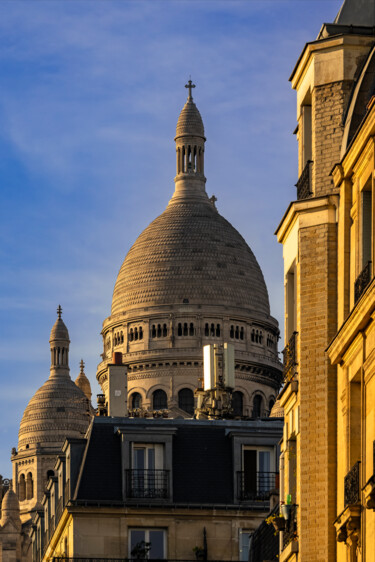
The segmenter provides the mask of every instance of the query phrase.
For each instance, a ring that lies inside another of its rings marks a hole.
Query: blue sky
[[[0,1],[0,237],[0,354],[2,368],[0,402],[0,474],[10,476],[10,448],[17,445],[19,422],[29,399],[49,376],[49,334],[56,317],[56,307],[60,302],[71,339],[70,363],[72,378],[78,375],[80,358],[84,359],[94,395],[100,391],[94,375],[102,348],[100,333],[102,321],[109,315],[114,284],[124,256],[138,235],[164,209],[173,192],[175,169],[174,135],[177,118],[186,98],[185,84],[190,74],[197,87],[193,95],[204,121],[207,139],[205,168],[208,195],[216,194],[218,210],[244,235],[262,267],[269,290],[272,313],[283,326],[282,250],[273,234],[287,206],[295,196],[297,165],[295,94],[287,80],[305,42],[315,39],[323,22],[332,22],[342,2],[335,0],[188,0],[122,0]]]

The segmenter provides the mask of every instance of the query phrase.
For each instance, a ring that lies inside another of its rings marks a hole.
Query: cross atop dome
[[[61,319],[62,313],[62,308],[60,304],[59,303],[57,310],[58,318]]]
[[[84,373],[84,367],[85,365],[83,359],[81,359],[80,364],[80,373]]]
[[[196,87],[195,84],[193,84],[191,79],[189,79],[188,83],[184,87],[189,89],[188,100],[193,100],[192,93],[192,89]]]

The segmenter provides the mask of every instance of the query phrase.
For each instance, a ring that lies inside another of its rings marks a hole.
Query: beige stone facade
[[[292,87],[297,91],[297,106],[300,180],[297,185],[297,201],[291,203],[277,231],[278,240],[283,244],[285,289],[285,328],[287,345],[284,351],[285,385],[279,397],[285,416],[284,434],[281,457],[281,502],[291,501],[293,511],[286,530],[280,538],[280,560],[324,561],[357,560],[356,546],[348,553],[347,547],[337,546],[337,538],[334,524],[343,501],[343,479],[351,463],[344,455],[346,436],[350,434],[350,425],[342,421],[348,418],[348,410],[353,407],[352,416],[358,425],[361,416],[359,404],[349,406],[343,384],[325,350],[337,333],[352,307],[355,276],[361,269],[357,258],[348,258],[355,249],[353,228],[348,225],[356,217],[348,194],[352,192],[348,182],[351,172],[343,179],[337,168],[333,178],[330,172],[346,151],[355,134],[354,121],[365,108],[363,98],[356,107],[353,100],[358,78],[371,50],[373,42],[372,31],[356,28],[352,29],[336,23],[323,26],[317,40],[307,44],[291,76]],[[358,431],[354,430],[358,439],[356,447],[361,448]],[[355,273],[349,259],[357,263]],[[356,116],[351,119],[350,107]]]

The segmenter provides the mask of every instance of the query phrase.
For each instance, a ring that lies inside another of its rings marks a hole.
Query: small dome
[[[52,328],[50,335],[50,342],[54,340],[65,340],[69,341],[69,333],[67,328],[61,317],[62,312],[62,308],[59,304],[57,311],[58,317],[55,323]]]
[[[279,400],[276,400],[276,401],[271,410],[270,415],[269,417],[276,418],[284,418],[284,410],[282,406],[281,405]]]
[[[60,448],[67,437],[81,438],[85,433],[88,427],[90,419],[90,410],[88,400],[80,388],[67,376],[51,376],[35,394],[26,408],[20,424],[18,448],[24,450],[31,445],[36,445]]]
[[[188,98],[181,112],[177,123],[176,132],[176,138],[182,136],[193,136],[204,137],[204,127],[202,119],[199,111],[194,102],[192,98]]]
[[[2,501],[1,510],[1,521],[5,523],[5,520],[10,518],[15,519],[20,518],[20,508],[19,501],[15,492],[10,488],[6,493]]]
[[[80,367],[80,372],[78,376],[75,381],[75,383],[82,391],[90,402],[91,400],[92,392],[90,383],[84,372],[84,364],[83,360],[81,360]]]

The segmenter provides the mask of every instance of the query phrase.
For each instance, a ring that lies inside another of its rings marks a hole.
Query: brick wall
[[[315,87],[312,97],[312,132],[313,138],[312,155],[312,159],[314,163],[313,170],[313,183],[315,197],[329,193],[333,189],[333,185],[330,173],[333,167],[340,159],[341,144],[343,133],[343,124],[342,126],[343,115],[347,106],[353,82],[351,81],[346,81],[342,82],[337,82],[326,85]]]
[[[335,534],[333,523],[336,517],[336,377],[335,368],[330,367],[325,350],[336,331],[337,228],[335,224],[324,224],[301,229],[299,234],[300,266],[300,370],[299,374],[300,412],[300,505],[301,524],[299,528],[301,560],[320,561],[335,560]]]

